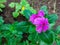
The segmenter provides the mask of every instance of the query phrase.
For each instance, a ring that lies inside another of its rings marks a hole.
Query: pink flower
[[[32,14],[32,16],[30,16],[29,22],[30,20],[33,24],[34,20],[35,19],[38,17],[36,14]]]
[[[39,17],[41,17],[45,15],[44,12],[45,11],[39,10],[37,14],[32,14],[32,16],[30,16],[29,22],[30,20],[33,24],[34,20],[35,19]]]
[[[47,18],[41,17],[43,18],[36,18],[34,21],[34,25],[36,26],[36,30],[38,33],[45,32],[49,29],[49,23]]]
[[[49,24],[48,19],[43,17],[45,14],[43,13],[45,12],[41,10],[36,14],[32,14],[32,17],[31,15],[29,21],[30,21],[36,26],[36,30],[38,33],[45,32],[49,29]]]

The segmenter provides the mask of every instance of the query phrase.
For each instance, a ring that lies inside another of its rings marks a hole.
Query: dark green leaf
[[[51,14],[47,16],[47,17],[49,21],[49,23],[53,23],[56,22],[56,21],[58,18],[57,14]]]
[[[33,13],[29,10],[24,10],[24,12],[23,12],[25,17],[28,19],[29,19],[32,14]]]
[[[35,33],[36,31],[35,26],[31,25],[29,27],[29,33]]]
[[[24,21],[20,22],[19,22],[16,27],[18,31],[19,30],[24,32],[28,32],[29,27],[29,23]]]
[[[57,25],[56,32],[58,34],[60,34],[60,24],[58,27]]]
[[[4,24],[0,26],[0,30],[5,30],[5,31],[9,30],[10,24]]]
[[[42,10],[46,13],[44,14],[48,14],[48,9],[46,5],[44,5],[39,9]]]
[[[60,40],[56,40],[56,45],[60,45]]]
[[[3,17],[0,16],[0,24],[1,26],[4,22]]]
[[[45,31],[47,32],[41,32],[43,33],[39,34],[41,40],[48,44],[49,44],[53,43],[54,37],[53,32],[49,31]]]
[[[28,40],[32,42],[33,43],[38,43],[36,42],[40,43],[40,38],[38,34],[39,33],[33,33],[29,35]]]
[[[40,40],[40,45],[47,45],[45,42],[41,41]]]

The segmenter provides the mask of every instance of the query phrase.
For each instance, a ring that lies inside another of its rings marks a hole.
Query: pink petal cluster
[[[38,33],[45,32],[49,29],[49,24],[48,19],[43,16],[45,16],[44,11],[40,10],[39,10],[37,14],[32,14],[30,17],[29,21],[30,21],[36,26],[36,30]]]

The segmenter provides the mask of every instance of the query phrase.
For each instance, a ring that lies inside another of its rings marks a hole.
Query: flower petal
[[[42,32],[42,27],[40,26],[36,26],[36,30],[39,34],[40,33]]]
[[[39,10],[38,12],[38,16],[44,16],[45,14],[43,10]]]
[[[39,18],[39,17],[35,19],[33,24],[38,25],[39,25],[43,24],[44,18],[45,17]]]
[[[35,18],[37,18],[37,15],[36,14],[32,14],[32,16],[30,16],[29,22],[30,20],[33,24]]]
[[[49,29],[49,25],[45,25],[47,26],[44,26],[43,31],[44,32],[45,32]]]

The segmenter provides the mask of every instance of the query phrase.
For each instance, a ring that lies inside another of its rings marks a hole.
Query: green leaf
[[[0,24],[1,26],[4,22],[3,17],[0,16]]]
[[[16,3],[16,7],[15,10],[16,12],[20,11],[20,10],[22,6],[18,3]]]
[[[0,12],[2,12],[2,9],[0,7]]]
[[[16,26],[18,23],[19,22],[14,22],[14,23],[10,25],[9,30],[12,34],[16,34],[17,32]]]
[[[57,25],[56,32],[58,34],[60,34],[60,24],[58,27]]]
[[[36,31],[35,26],[31,25],[29,27],[29,33],[35,33]]]
[[[54,39],[55,39],[53,33],[54,32],[48,31],[44,32],[41,32],[43,33],[39,34],[41,40],[46,43],[49,44],[53,43]]]
[[[58,18],[57,14],[51,14],[47,16],[47,17],[49,21],[49,23],[53,23],[56,22],[56,21]]]
[[[16,39],[15,38],[12,38],[8,39],[8,45],[16,45]]]
[[[19,12],[13,12],[13,17],[16,18],[19,16]]]
[[[4,4],[0,4],[0,8],[5,8],[5,5]]]
[[[44,14],[48,14],[48,9],[46,5],[44,5],[39,9],[42,10],[46,13]]]
[[[25,17],[28,19],[29,19],[32,14],[33,13],[29,10],[24,10],[24,12],[23,12]]]
[[[27,31],[28,33],[29,25],[31,25],[27,22],[24,21],[20,22],[19,22],[16,27],[17,29],[18,30],[19,30],[26,33]]]
[[[55,45],[60,45],[60,40],[58,41],[57,39],[57,44]]]
[[[46,42],[40,41],[40,44],[38,45],[49,45],[45,43]]]
[[[29,10],[33,13],[36,14],[37,13],[36,10],[29,6],[31,5],[26,1],[28,0],[21,0],[20,5],[23,7],[25,7],[25,9]],[[23,14],[23,11],[20,12]]]
[[[29,45],[29,41],[27,39],[26,41],[26,45]]]
[[[29,3],[26,1],[28,0],[21,0],[20,5],[24,6]]]
[[[0,26],[0,30],[5,30],[5,31],[9,30],[10,24],[4,24]]]
[[[39,33],[31,33],[28,38],[28,40],[32,42],[33,43],[38,43],[36,42],[40,43],[40,38],[38,34]]]
[[[50,29],[52,29],[55,24],[55,21],[54,23],[50,23]]]
[[[15,3],[13,2],[12,1],[9,5],[9,7],[14,8],[15,7]]]
[[[0,0],[0,3],[2,3],[6,2],[6,0]]]
[[[29,10],[34,14],[38,13],[37,12],[36,10],[31,7],[30,8]]]

